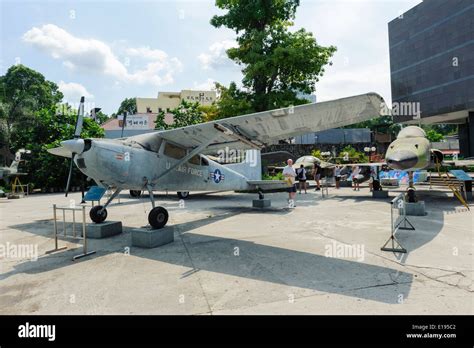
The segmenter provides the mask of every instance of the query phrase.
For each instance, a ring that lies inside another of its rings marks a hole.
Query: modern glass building
[[[474,0],[426,0],[395,19],[388,24],[389,36],[392,101],[400,112],[394,118],[396,122],[417,123],[459,123],[460,152],[465,156],[474,156]],[[413,112],[402,112],[416,110],[419,108],[421,120],[413,120]]]

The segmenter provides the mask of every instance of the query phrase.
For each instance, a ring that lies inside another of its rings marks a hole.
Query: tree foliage
[[[12,151],[11,140],[13,134],[22,131],[23,125],[29,123],[34,116],[34,112],[43,108],[52,108],[63,99],[63,94],[58,90],[58,86],[54,83],[45,79],[43,75],[23,65],[14,65],[9,68],[5,75],[0,77],[0,137],[3,144],[10,151]]]
[[[231,82],[228,88],[223,85],[216,83],[216,88],[219,98],[217,102],[217,107],[218,111],[214,119],[220,119],[225,118],[251,113],[255,111],[250,100],[250,93],[239,90],[235,82]]]
[[[165,113],[162,111],[159,113],[155,121],[155,129],[163,130],[184,127],[190,125],[201,123],[205,121],[205,115],[201,107],[197,101],[193,103],[182,100],[180,104],[175,108],[168,112],[173,115],[173,121],[172,125],[165,123]]]
[[[444,135],[436,130],[434,129],[428,129],[426,132],[427,139],[431,142],[438,142],[443,140],[444,139]]]
[[[136,98],[125,98],[121,103],[117,111],[116,115],[121,115],[125,113],[126,112],[129,114],[136,114],[137,112]]]
[[[72,110],[68,113],[60,113],[54,108],[44,108],[36,112],[33,119],[28,124],[24,125],[22,132],[14,132],[12,139],[12,144],[15,149],[25,148],[31,151],[31,155],[22,165],[22,171],[29,173],[28,178],[28,182],[33,183],[36,188],[64,188],[66,182],[69,169],[69,161],[62,157],[55,156],[48,153],[46,149],[60,146],[61,141],[73,138],[74,134],[74,130],[77,118],[77,110]],[[84,118],[81,137],[86,138],[99,138],[104,136],[104,130],[95,122],[89,118]],[[72,186],[80,186],[80,178],[77,169],[73,177]]]
[[[77,118],[77,110],[72,109],[68,104],[60,104],[63,97],[56,84],[46,80],[42,74],[22,65],[17,65],[9,68],[6,74],[0,77],[0,123],[2,127],[2,136],[5,146],[13,153],[17,150],[23,148],[31,151],[30,155],[23,159],[27,160],[21,164],[20,170],[30,174],[23,180],[33,184],[37,188],[64,188],[70,163],[65,158],[54,156],[46,152],[47,148],[59,146],[60,142],[72,138]],[[104,133],[97,123],[86,117],[83,124],[82,137],[103,137]],[[78,177],[73,177],[72,186],[79,186]],[[98,119],[103,119],[107,115],[100,113]]]
[[[367,128],[374,132],[385,134],[390,134],[394,138],[396,137],[401,128],[400,124],[393,123],[393,118],[390,116],[383,116],[377,117],[366,121],[351,125],[343,127],[344,128]]]
[[[224,26],[236,32],[238,47],[227,49],[228,57],[241,66],[244,77],[242,82],[244,87],[248,92],[235,95],[235,100],[250,104],[254,111],[262,111],[282,107],[301,104],[308,101],[297,97],[297,92],[310,93],[315,92],[315,84],[324,72],[324,68],[336,50],[335,46],[325,47],[318,45],[312,34],[303,29],[291,33],[289,29],[294,23],[290,22],[295,18],[296,9],[299,5],[299,0],[246,0],[242,1],[226,0],[216,0],[216,6],[227,12],[222,15],[216,15],[211,20],[211,24],[216,27]]]
[[[346,161],[343,160],[342,162],[347,162],[365,163],[369,162],[369,159],[367,155],[362,152],[358,151],[353,147],[349,145],[346,145],[339,154],[340,159],[341,158],[348,158],[348,160]]]

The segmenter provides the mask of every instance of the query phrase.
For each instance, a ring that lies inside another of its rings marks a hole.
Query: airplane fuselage
[[[391,143],[388,148],[385,157],[388,166],[393,169],[399,170],[412,171],[426,169],[435,165],[434,161],[436,157],[441,163],[442,159],[442,155],[439,151],[431,149],[431,143],[426,137],[425,133],[420,127],[410,126],[401,130],[398,135],[396,140]]]
[[[90,144],[90,148],[75,156],[74,161],[77,167],[86,175],[92,178],[100,185],[118,187],[123,189],[142,190],[148,185],[157,190],[184,191],[209,191],[244,190],[249,189],[246,177],[226,166],[213,161],[203,155],[196,155],[189,160],[176,166],[182,156],[186,154],[185,150],[172,145],[168,148],[164,140],[157,152],[146,150],[136,144],[127,143],[121,140],[93,139]],[[166,154],[167,149],[175,158]]]

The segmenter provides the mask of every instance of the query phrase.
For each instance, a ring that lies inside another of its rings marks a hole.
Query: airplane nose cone
[[[63,141],[61,143],[62,146],[73,153],[78,154],[82,153],[84,149],[84,140],[82,139],[73,139],[69,140]]]
[[[388,165],[392,168],[398,170],[407,170],[414,167],[418,161],[418,157],[413,153],[408,151],[400,151],[387,156],[386,160]]]

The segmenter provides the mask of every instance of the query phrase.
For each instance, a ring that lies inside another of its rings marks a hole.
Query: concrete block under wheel
[[[378,190],[380,191],[372,191],[372,197],[375,198],[387,198],[389,197],[388,192],[389,191]]]
[[[174,226],[166,226],[160,229],[148,229],[142,228],[138,229],[134,229],[131,231],[132,245],[133,246],[145,248],[152,248],[164,245],[170,243],[174,241]]]
[[[267,199],[255,199],[257,200],[253,200],[252,205],[253,207],[258,208],[266,208],[271,206],[271,200]]]
[[[419,202],[412,203],[406,202],[405,205],[405,209],[406,215],[411,216],[422,216],[426,215],[425,208],[425,202],[423,201],[417,201]]]
[[[110,237],[122,233],[122,223],[119,221],[108,221],[101,223],[90,223],[86,224],[87,234],[87,238],[98,239]],[[80,223],[75,227],[78,229],[82,228],[81,227]],[[81,234],[82,236],[82,229]]]

